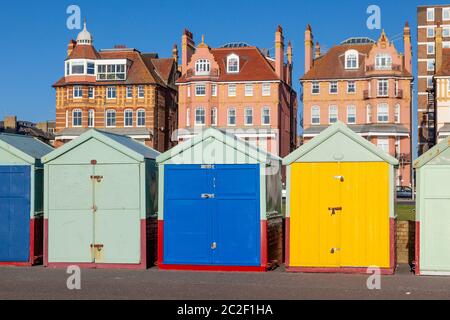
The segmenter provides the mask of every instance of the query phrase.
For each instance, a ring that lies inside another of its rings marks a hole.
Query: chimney
[[[291,41],[289,41],[287,51],[287,58],[288,62],[287,71],[288,72],[286,81],[291,87],[292,85],[292,79],[293,61],[293,50]]]
[[[316,42],[315,48],[315,52],[314,59],[316,59],[320,57],[321,55],[321,50],[319,42]]]
[[[435,37],[435,73],[439,72],[442,66],[443,61],[443,47],[442,28],[440,22],[438,22],[437,25]]]
[[[283,30],[281,26],[278,26],[277,29],[275,36],[275,71],[278,77],[282,80],[284,80],[284,43]]]
[[[412,52],[411,37],[411,33],[410,28],[408,22],[406,22],[404,29],[404,58],[405,70],[409,72],[410,73],[412,73]]]
[[[73,51],[76,45],[76,41],[75,40],[71,40],[68,45],[67,52],[67,57],[69,57]]]
[[[193,34],[187,29],[185,29],[182,38],[182,73],[185,73],[188,65],[191,59],[191,58],[195,51],[195,43],[193,39]]]
[[[17,127],[17,117],[15,116],[6,116],[4,119],[4,127],[6,132],[12,133],[16,133],[18,128]]]
[[[311,27],[308,23],[305,33],[305,74],[312,68],[313,64],[313,36]]]
[[[175,43],[172,51],[172,55],[174,60],[176,64],[178,64],[179,56],[178,48],[176,44]]]

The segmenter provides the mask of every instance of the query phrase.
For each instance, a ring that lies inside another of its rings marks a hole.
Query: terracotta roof
[[[122,50],[100,51],[94,59],[126,59],[130,61],[130,66],[127,75],[127,79],[124,81],[104,81],[92,82],[87,80],[76,82],[78,84],[103,85],[114,85],[121,84],[125,85],[148,84],[158,84],[164,86],[168,84],[168,80],[172,66],[168,65],[170,60],[172,65],[175,63],[173,59],[158,59],[158,54],[143,54],[134,49],[124,49]],[[63,86],[67,84],[71,84],[75,83],[66,81],[66,77],[63,77],[53,85],[54,87]],[[75,49],[79,47],[89,47],[96,52],[94,48],[90,46],[76,46]],[[73,59],[73,52],[69,58]],[[76,56],[81,53],[77,50]],[[86,56],[81,57],[86,58]]]
[[[446,48],[442,49],[442,64],[441,69],[436,72],[436,76],[450,76],[450,48]]]
[[[67,59],[67,60],[72,59],[90,59],[95,60],[100,58],[99,54],[93,46],[87,45],[76,45],[73,50],[72,52]]]
[[[257,81],[273,81],[280,80],[276,74],[271,60],[265,57],[257,47],[245,47],[241,48],[223,48],[211,49],[211,53],[214,57],[219,66],[219,76],[216,80],[219,82]],[[240,69],[239,73],[227,73],[226,65],[227,57],[231,54],[235,54],[239,56],[240,64]],[[188,81],[186,73],[176,82],[179,83],[189,82]],[[195,77],[196,81],[201,81],[201,77]]]
[[[367,77],[365,69],[366,67],[365,61],[370,52],[373,47],[373,44],[342,44],[333,47],[325,54],[314,60],[314,66],[300,79],[303,80],[338,79],[350,79]],[[348,50],[356,50],[360,53],[359,58],[359,68],[355,70],[345,70],[345,52]],[[411,77],[412,75],[404,70],[399,75]]]

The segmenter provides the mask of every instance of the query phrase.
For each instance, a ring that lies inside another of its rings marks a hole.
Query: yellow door
[[[296,163],[291,166],[290,215],[290,267],[365,267],[374,265],[383,268],[389,267],[389,168],[387,163]]]
[[[341,265],[344,267],[358,267],[377,266],[381,268],[388,268],[390,265],[390,247],[389,188],[390,184],[389,177],[389,165],[386,163],[341,163],[341,169],[342,175],[346,178],[342,186],[342,235],[343,233],[341,248]]]
[[[337,177],[339,172],[339,165],[335,163],[301,163],[292,165],[291,172],[291,214],[290,223],[291,227],[290,234],[290,265],[305,267],[340,267],[340,240],[341,234],[340,219],[340,181]]]

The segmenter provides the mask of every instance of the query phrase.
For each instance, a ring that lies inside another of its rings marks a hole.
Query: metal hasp
[[[216,250],[217,248],[217,243],[215,242],[213,242],[211,246],[212,251],[213,250]]]
[[[333,208],[328,208],[329,211],[332,211],[331,215],[335,215],[336,213],[336,211],[341,211],[344,209],[341,207],[335,207]]]
[[[213,194],[202,194],[201,197],[203,199],[214,199],[215,197],[215,195]]]
[[[334,179],[341,181],[339,182],[344,182],[345,181],[344,176],[337,175],[339,176],[335,176]]]
[[[341,250],[340,248],[332,248],[330,252],[332,254],[334,254]]]
[[[98,183],[102,182],[103,178],[103,176],[91,176],[92,181],[93,180],[96,180]]]

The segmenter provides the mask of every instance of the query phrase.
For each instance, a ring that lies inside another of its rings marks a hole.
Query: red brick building
[[[171,138],[172,132],[177,128],[177,90],[175,82],[179,76],[178,67],[178,50],[174,46],[172,58],[160,59],[156,53],[143,53],[137,50],[120,46],[110,49],[97,51],[93,45],[93,38],[84,25],[84,29],[78,36],[76,41],[70,41],[68,49],[64,75],[54,86],[56,90],[56,146],[60,145],[77,137],[90,128],[95,128],[132,137],[161,152],[169,149],[174,145]]]
[[[239,137],[246,140],[255,145],[280,156],[285,156],[295,149],[297,144],[297,95],[292,86],[293,52],[289,42],[286,52],[282,27],[278,27],[275,36],[275,57],[270,57],[269,52],[244,43],[230,43],[218,48],[211,48],[203,41],[196,47],[191,31],[185,30],[182,37],[182,61],[181,68],[182,76],[177,82],[179,89],[179,140],[186,140],[194,137],[196,129],[214,127],[225,130],[231,130]]]

